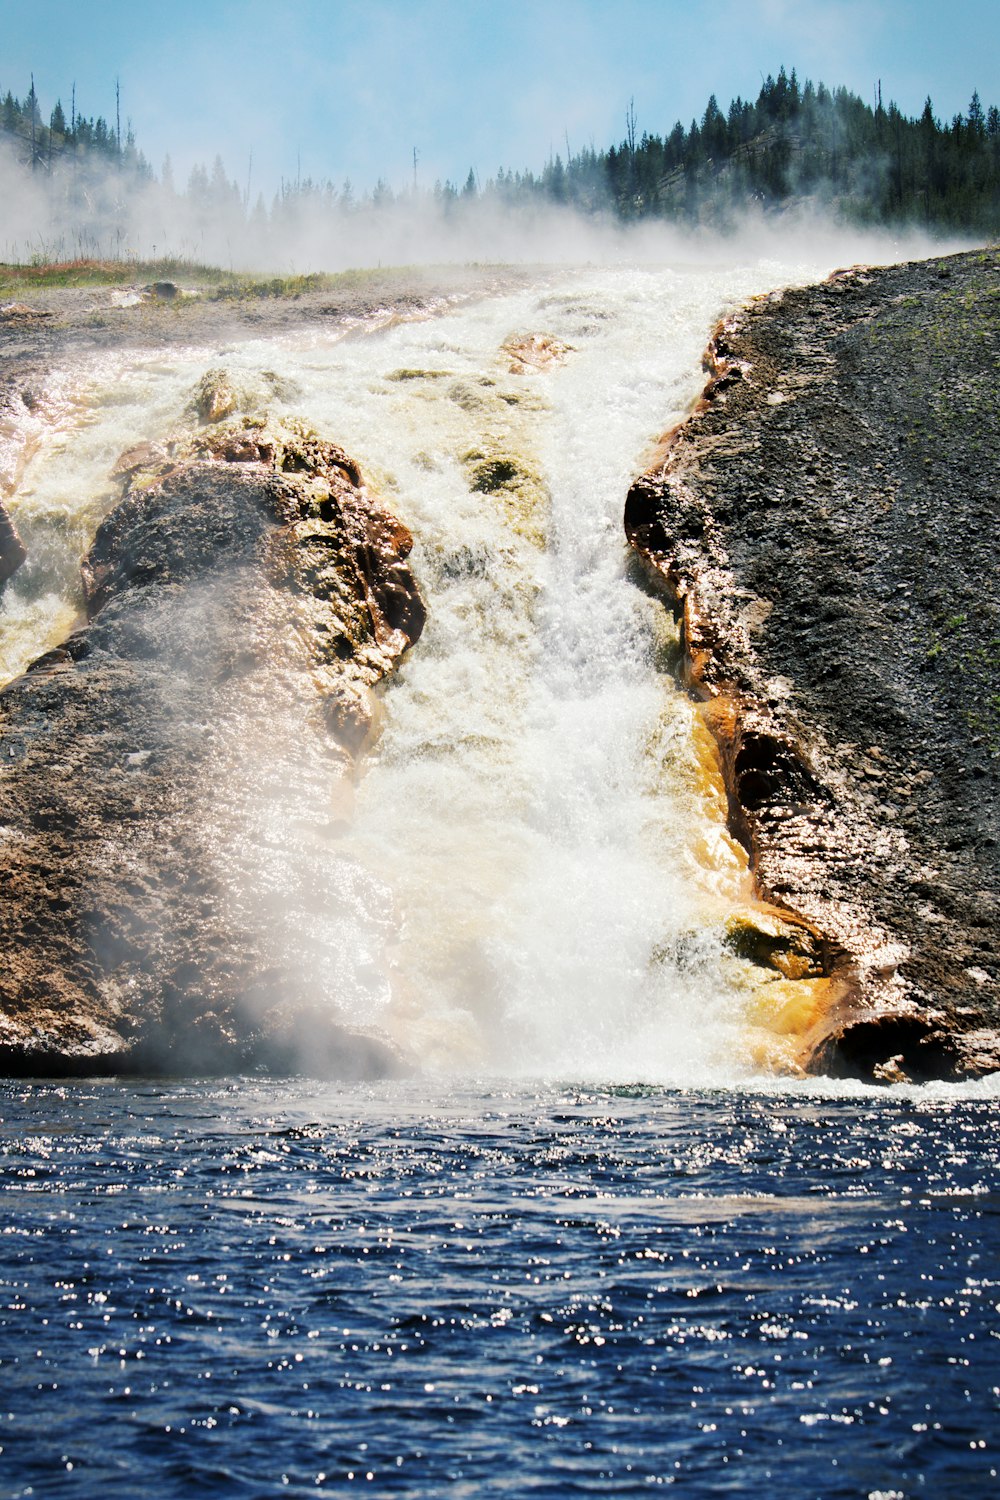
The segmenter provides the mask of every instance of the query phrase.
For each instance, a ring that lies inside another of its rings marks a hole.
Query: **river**
[[[352,1087],[242,1080],[225,1084],[19,1085],[3,1089],[0,1177],[5,1206],[0,1309],[0,1470],[5,1495],[313,1496],[636,1495],[671,1485],[684,1495],[765,1493],[790,1500],[995,1494],[1000,1383],[1000,1207],[995,1089],[694,1090],[473,1082]]]

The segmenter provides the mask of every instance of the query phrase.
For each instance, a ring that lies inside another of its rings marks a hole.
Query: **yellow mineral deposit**
[[[718,744],[734,731],[736,710],[732,700],[721,697],[696,705],[692,715],[690,748],[698,807],[690,825],[690,849],[704,897],[704,921],[720,923],[726,954],[724,966],[732,982],[746,989],[749,998],[743,1012],[742,1047],[755,1068],[783,1074],[801,1075],[811,1044],[823,1022],[850,991],[846,980],[825,974],[821,935],[801,917],[758,897],[746,849],[729,831],[729,799]]]

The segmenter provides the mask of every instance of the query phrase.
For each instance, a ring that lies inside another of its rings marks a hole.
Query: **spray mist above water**
[[[708,185],[697,192],[688,181],[683,218],[650,216],[622,220],[609,200],[603,208],[575,207],[540,194],[512,202],[494,185],[471,196],[376,192],[360,198],[312,183],[286,187],[267,212],[261,199],[255,210],[217,161],[211,179],[196,171],[185,193],[150,174],[130,172],[100,156],[54,158],[43,172],[29,172],[7,142],[0,138],[0,199],[5,207],[0,232],[0,261],[23,264],[102,259],[125,265],[170,260],[222,267],[233,273],[297,275],[389,266],[489,264],[661,264],[686,260],[723,268],[737,257],[790,259],[789,245],[830,270],[834,253],[840,263],[900,260],[903,253],[900,228],[854,228],[835,220],[832,205],[840,190],[822,199],[813,182],[773,213],[749,197],[719,205]],[[906,228],[907,253],[929,255],[968,246],[969,236],[935,237]]]
[[[263,370],[274,415],[297,415],[346,448],[416,539],[412,562],[429,612],[426,630],[383,696],[381,732],[352,787],[325,755],[292,693],[247,705],[235,761],[213,769],[211,742],[201,746],[203,817],[216,874],[234,907],[266,924],[275,961],[293,969],[303,998],[322,998],[347,1026],[389,1036],[419,1068],[697,1083],[748,1075],[754,1067],[751,983],[723,940],[725,918],[751,895],[745,859],[726,834],[724,799],[700,745],[694,707],[672,682],[672,621],[633,578],[620,523],[625,493],[658,435],[684,412],[701,387],[700,355],[717,316],[758,291],[823,275],[829,264],[768,262],[740,268],[555,271],[535,288],[349,338],[326,331],[84,371],[80,407],[44,440],[10,509],[41,561],[8,587],[0,618],[5,640],[21,639],[12,672],[62,633],[76,603],[66,584],[110,494],[107,475],[119,450],[176,425],[205,367],[223,363],[235,383],[259,390]]]

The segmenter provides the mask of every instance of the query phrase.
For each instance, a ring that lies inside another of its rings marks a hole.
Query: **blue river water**
[[[687,1496],[752,1493],[803,1499],[981,1496],[1000,1492],[1000,1205],[995,1097],[971,1089],[703,1091],[488,1083],[355,1086],[245,1079],[236,1083],[7,1083],[0,1091],[3,1212],[0,1231],[0,1492],[5,1496],[504,1496],[639,1495],[670,1486]]]

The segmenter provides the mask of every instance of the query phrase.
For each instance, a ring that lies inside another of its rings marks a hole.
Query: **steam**
[[[94,258],[133,261],[173,258],[242,273],[302,274],[364,267],[481,262],[514,264],[653,263],[690,260],[717,265],[739,259],[783,256],[791,237],[800,254],[884,263],[967,244],[884,230],[851,230],[807,202],[776,215],[748,209],[730,224],[726,234],[711,226],[689,228],[650,218],[625,226],[609,213],[588,214],[541,199],[526,204],[505,202],[499,190],[456,195],[451,189],[396,195],[380,187],[364,197],[307,182],[288,187],[267,206],[261,197],[251,206],[218,159],[211,173],[196,169],[185,191],[177,192],[168,173],[162,182],[129,166],[58,158],[48,172],[27,173],[4,142],[0,144],[0,198],[5,202],[0,257],[10,263],[54,262]]]

